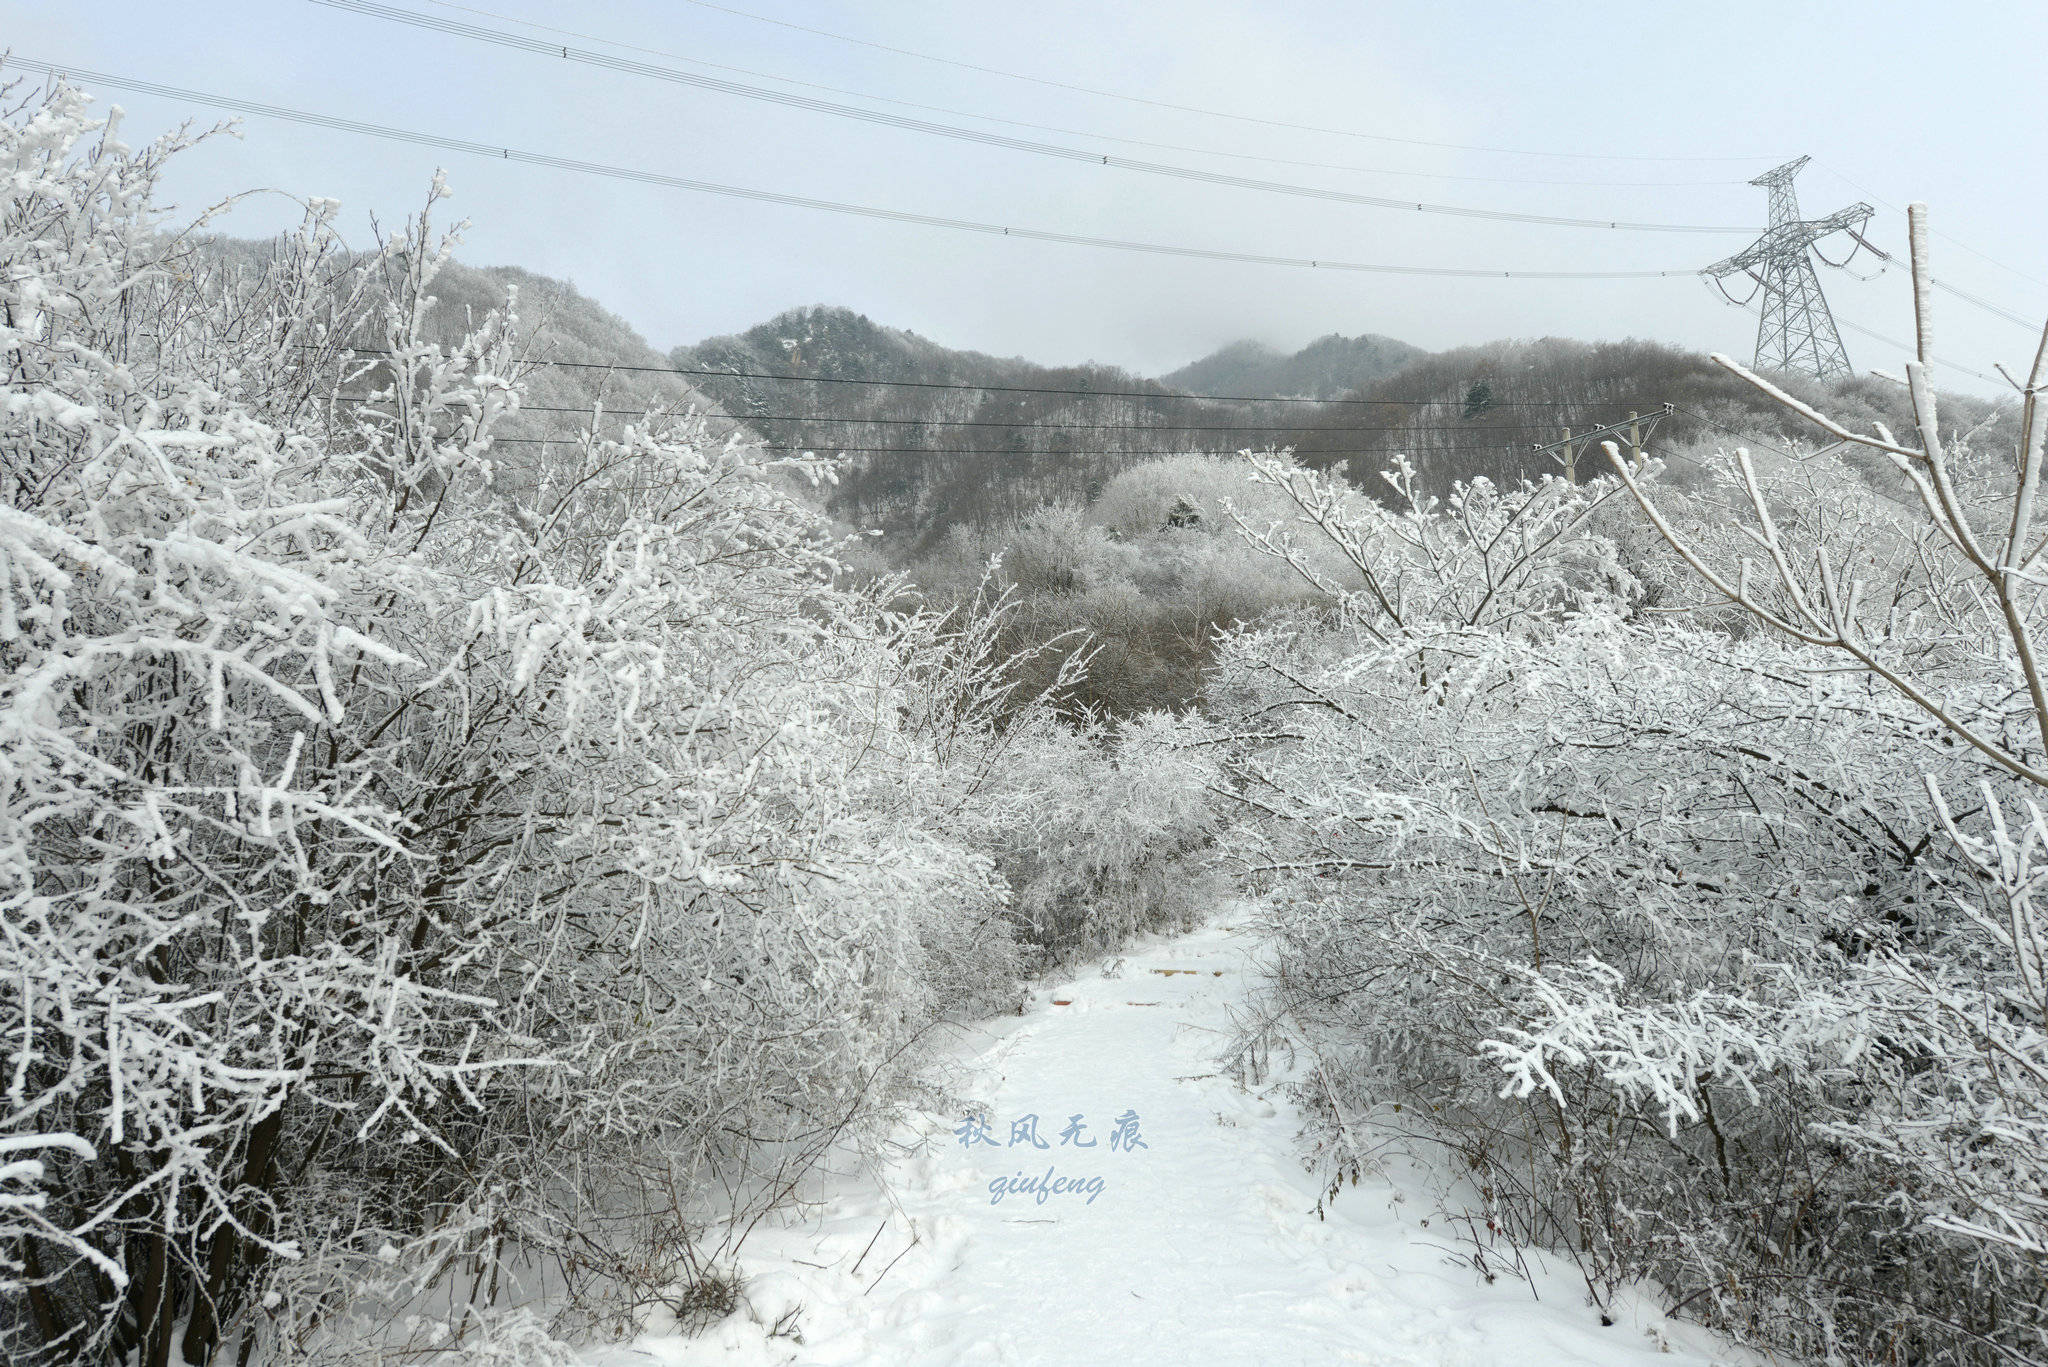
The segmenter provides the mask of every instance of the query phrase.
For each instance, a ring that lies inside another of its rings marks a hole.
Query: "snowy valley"
[[[335,201],[295,200],[291,230],[249,241],[166,197],[199,133],[135,136],[73,82],[8,85],[0,170],[0,1351],[9,1363],[216,1367],[900,1367],[1904,1365],[2048,1363],[2048,568],[2037,502],[2048,445],[2048,342],[2005,400],[1937,389],[1930,331],[1900,377],[1798,374],[1649,342],[1507,341],[1429,351],[1355,328],[1293,353],[1238,343],[1164,376],[993,358],[821,307],[664,353],[567,284],[518,269],[468,267],[440,177],[413,218],[350,238]],[[1936,295],[1926,208],[1913,206],[1911,271],[1922,321]]]

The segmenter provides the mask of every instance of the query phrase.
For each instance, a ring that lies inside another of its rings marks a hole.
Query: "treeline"
[[[1324,338],[1290,358],[1249,343],[1228,347],[1159,381],[1100,366],[1055,368],[949,349],[839,308],[793,310],[746,333],[676,350],[670,358],[686,370],[788,378],[688,377],[724,411],[755,426],[771,444],[845,456],[827,506],[850,526],[885,532],[874,549],[899,567],[930,554],[956,525],[991,530],[1049,506],[1086,506],[1125,472],[1167,456],[1288,448],[1313,469],[1346,468],[1352,481],[1375,498],[1384,493],[1379,474],[1401,457],[1413,462],[1422,488],[1440,495],[1475,477],[1510,483],[1563,469],[1533,447],[1676,404],[1654,430],[1654,448],[1691,470],[1734,434],[1770,445],[1815,449],[1814,433],[1702,354],[1654,342],[1505,341],[1431,354],[1382,337]],[[1851,423],[1911,423],[1903,387],[1867,375],[1828,382],[1784,374],[1772,379],[1803,401],[1827,404]],[[1982,447],[2013,438],[2013,413],[1988,401],[1954,394],[1945,400],[1944,424],[1953,432],[1977,432]],[[1212,403],[1173,397],[1184,387],[1215,393],[1323,399],[1323,403]],[[1857,467],[1866,479],[1895,481],[1879,462]],[[874,378],[910,381],[900,386],[820,382]]]
[[[1356,568],[1324,555],[1313,574],[1281,570],[1248,549],[1273,524],[1289,525],[1299,512],[1274,485],[1256,478],[1254,452],[1151,457],[1109,477],[1089,497],[1049,502],[1023,513],[952,525],[902,566],[934,605],[957,603],[987,575],[1018,599],[1010,641],[1047,649],[1039,665],[1077,653],[1086,658],[1079,698],[1111,715],[1200,705],[1219,634],[1316,604],[1329,608],[1359,586]],[[1667,420],[1646,444],[1666,483],[1736,512],[1741,501],[1726,488],[1721,453],[1746,444],[1761,469],[1792,472],[1807,460],[1866,495],[1911,500],[1909,479],[1870,450],[1829,451],[1754,388],[1695,354],[1644,344],[1605,347],[1555,341],[1472,352],[1494,367],[1513,356],[1516,373],[1553,377],[1558,389],[1524,381],[1512,392],[1549,395],[1596,394],[1640,383],[1688,393],[1712,427],[1690,416]],[[1554,460],[1507,448],[1491,461],[1478,449],[1417,425],[1403,430],[1418,442],[1414,453],[1397,445],[1366,457],[1314,445],[1353,434],[1310,431],[1293,458],[1308,469],[1344,470],[1354,499],[1398,504],[1404,497],[1384,476],[1397,470],[1415,498],[1453,500],[1475,480],[1502,489],[1564,473]],[[1942,414],[1960,468],[1984,479],[2016,432],[2015,410],[1962,396],[1943,395]],[[1864,377],[1821,384],[1778,375],[1773,382],[1867,430],[1913,421],[1900,388]],[[1411,363],[1389,386],[1470,390],[1476,361],[1451,356]],[[1589,482],[1609,473],[1604,453],[1582,451],[1578,477]],[[1584,411],[1598,408],[1596,400],[1546,399]]]
[[[1642,340],[1594,343],[1548,337],[1537,341],[1503,341],[1427,355],[1357,389],[1344,410],[1320,410],[1285,441],[1305,464],[1324,470],[1345,463],[1354,482],[1379,495],[1378,473],[1402,455],[1414,463],[1424,488],[1441,496],[1457,482],[1481,478],[1508,483],[1562,471],[1555,457],[1536,455],[1531,448],[1627,418],[1630,412],[1655,413],[1668,401],[1681,410],[1656,426],[1653,447],[1680,460],[1696,459],[1738,439],[1810,450],[1819,445],[1817,431],[1699,352]],[[1802,401],[1822,406],[1862,430],[1877,421],[1899,431],[1914,421],[1904,386],[1865,375],[1821,381],[1806,376],[1773,373],[1771,380]],[[2017,437],[2013,407],[1958,394],[1943,396],[1943,426],[1951,432],[1970,432],[1989,422],[1977,443],[1986,448]]]
[[[926,552],[954,525],[992,526],[1048,505],[1088,502],[1121,473],[1158,456],[1263,446],[1297,418],[1292,405],[1192,402],[1175,385],[1107,366],[1048,367],[949,349],[840,308],[793,310],[738,336],[713,339],[670,355],[685,370],[791,377],[771,379],[691,375],[728,412],[753,424],[771,443],[848,455],[828,502],[833,513],[855,527],[885,531],[881,549],[898,565]],[[1299,374],[1270,366],[1250,372],[1226,355],[1202,373],[1255,386],[1222,392],[1260,394],[1270,384],[1301,379],[1321,391],[1339,390],[1421,353],[1389,339],[1365,338],[1309,348],[1297,358]],[[876,378],[908,381],[905,385],[842,384],[817,381]]]

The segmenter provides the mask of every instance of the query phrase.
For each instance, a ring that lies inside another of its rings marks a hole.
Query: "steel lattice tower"
[[[1756,279],[1763,297],[1754,360],[1755,367],[1805,371],[1823,379],[1852,371],[1812,262],[1812,243],[1837,231],[1857,232],[1874,212],[1868,204],[1858,203],[1820,220],[1801,220],[1793,180],[1811,158],[1802,156],[1748,182],[1769,191],[1769,225],[1764,235],[1741,252],[1706,269],[1716,280],[1739,272]]]

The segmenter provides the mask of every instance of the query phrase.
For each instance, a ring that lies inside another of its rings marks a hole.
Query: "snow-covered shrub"
[[[1155,712],[1079,732],[1046,732],[1039,747],[1021,756],[1020,778],[1035,787],[1031,821],[1014,825],[1004,861],[1016,889],[1016,912],[1022,936],[1054,957],[1112,949],[1138,933],[1190,926],[1208,907],[1212,890],[1204,876],[1209,843],[1216,829],[1219,758],[1210,729],[1198,717]]]
[[[1219,758],[1211,732],[1195,716],[1150,712],[1116,721],[1074,714],[1073,702],[1096,665],[1093,650],[1071,644],[1080,628],[1035,636],[1015,624],[1030,606],[990,572],[967,602],[932,619],[940,628],[924,656],[907,655],[911,703],[904,734],[930,747],[948,786],[932,793],[925,820],[994,855],[1012,897],[1005,914],[1014,933],[1035,955],[1028,968],[1113,948],[1136,934],[1190,922],[1205,908],[1207,850],[1217,824]]]
[[[1348,1168],[1405,1134],[1455,1151],[1495,1235],[1569,1250],[1596,1298],[1639,1276],[1661,1280],[1675,1305],[1762,1343],[1831,1360],[2002,1361],[2042,1352],[2040,1220],[2043,1030],[2031,895],[2031,816],[1999,822],[2025,784],[1872,670],[1843,670],[1831,646],[1641,612],[1641,576],[1621,570],[1616,484],[1461,490],[1441,508],[1399,497],[1383,511],[1341,511],[1313,474],[1274,465],[1267,477],[1298,491],[1294,535],[1322,535],[1355,563],[1368,589],[1345,597],[1338,619],[1308,618],[1237,636],[1225,648],[1211,703],[1237,737],[1232,773],[1244,818],[1227,843],[1268,891],[1278,1001],[1321,1057],[1315,1094],[1327,1160]],[[1927,541],[1896,521],[1870,525],[1867,487],[1816,488],[1800,534],[1858,557],[1887,646],[1933,676],[1950,717],[2022,755],[2042,754],[2013,652],[1999,643],[1996,602],[1930,570]],[[1268,551],[1299,559],[1281,534],[1246,529]],[[1797,577],[1760,606],[1820,591]]]
[[[430,340],[431,283],[448,250],[422,220],[367,255],[341,251],[322,203],[264,269],[221,277],[163,232],[149,196],[174,139],[135,154],[62,87],[0,127],[0,878],[0,1036],[8,1041],[0,1140],[0,1329],[11,1361],[100,1356],[207,1363],[255,1346],[271,1361],[377,1352],[349,1335],[350,1315],[388,1314],[388,1348],[542,1361],[557,1330],[485,1310],[505,1283],[543,1273],[587,1324],[678,1278],[712,1177],[748,1212],[782,1201],[830,1145],[876,1127],[922,1035],[942,1013],[1002,1002],[1019,963],[990,828],[946,825],[1000,745],[996,683],[975,672],[933,685],[951,637],[842,584],[822,516],[792,490],[820,472],[717,436],[693,413],[659,414],[499,481],[491,436],[521,402],[520,326],[504,311],[452,347]]]
[[[1238,457],[1178,456],[1141,463],[1110,481],[1087,509],[1049,505],[996,526],[956,526],[911,572],[919,588],[940,602],[972,600],[987,575],[1019,599],[1007,619],[1012,655],[1036,658],[1035,684],[1042,687],[1065,658],[1084,654],[1086,668],[1063,694],[1071,707],[1128,718],[1152,710],[1184,711],[1198,704],[1215,634],[1310,601],[1323,601],[1327,582],[1348,582],[1349,566],[1335,553],[1318,552],[1314,580],[1283,563],[1244,553],[1232,514],[1263,524],[1291,508],[1285,493],[1258,482],[1249,464]],[[1064,650],[1035,652],[1036,647],[1064,640]]]

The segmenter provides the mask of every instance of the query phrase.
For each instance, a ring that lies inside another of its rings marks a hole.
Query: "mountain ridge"
[[[1160,377],[1162,382],[1192,392],[1222,393],[1249,398],[1298,397],[1324,399],[1338,398],[1429,354],[1425,350],[1386,336],[1368,333],[1353,337],[1330,332],[1290,355],[1254,339],[1233,342]]]

